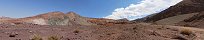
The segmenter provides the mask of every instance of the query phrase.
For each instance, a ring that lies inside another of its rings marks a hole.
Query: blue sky
[[[90,17],[98,18],[107,16],[112,14],[113,11],[118,8],[121,8],[129,6],[131,4],[136,4],[142,0],[0,0],[0,16],[4,16],[18,18],[24,17],[33,16],[44,13],[56,11],[61,11],[67,13],[65,12],[73,11],[83,16]]]

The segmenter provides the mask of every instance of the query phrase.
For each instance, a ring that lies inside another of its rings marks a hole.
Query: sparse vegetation
[[[56,36],[52,36],[48,37],[48,40],[58,40],[60,39]]]
[[[38,35],[34,35],[32,39],[31,37],[31,40],[43,40],[41,36]],[[61,39],[56,36],[49,36],[47,40],[58,40]]]
[[[43,40],[42,37],[41,37],[38,35],[34,35],[32,39],[30,40]]]
[[[188,35],[193,34],[193,31],[189,29],[182,29],[181,32],[181,34]]]

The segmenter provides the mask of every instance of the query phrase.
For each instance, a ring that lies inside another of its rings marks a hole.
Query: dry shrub
[[[60,39],[56,36],[52,36],[48,37],[48,40],[58,40]]]
[[[32,39],[30,40],[43,40],[42,37],[41,37],[38,35],[34,35]]]
[[[189,29],[181,29],[181,34],[189,35],[194,33],[193,32],[193,31]]]

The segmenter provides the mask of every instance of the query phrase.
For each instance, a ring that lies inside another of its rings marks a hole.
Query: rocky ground
[[[0,39],[3,40],[29,40],[38,38],[42,38],[43,40],[47,40],[49,38],[54,36],[54,38],[58,38],[60,40],[200,40],[204,39],[204,30],[202,29],[197,28],[183,27],[174,26],[162,25],[158,25],[147,23],[137,23],[133,24],[116,24],[111,26],[93,25],[80,25],[82,26],[78,25],[62,26],[58,26],[40,25],[4,25],[0,25]]]

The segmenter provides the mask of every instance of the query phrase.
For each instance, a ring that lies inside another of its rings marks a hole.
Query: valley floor
[[[69,26],[50,26],[46,25],[42,26],[38,25],[0,25],[0,40],[29,40],[37,38],[42,38],[44,40],[49,40],[47,39],[51,37],[58,38],[60,40],[200,40],[204,39],[204,31],[203,29],[187,27],[171,26],[160,25],[156,25],[145,23],[139,23],[135,24],[118,24],[110,26],[91,25],[87,26],[79,26],[75,25]]]

